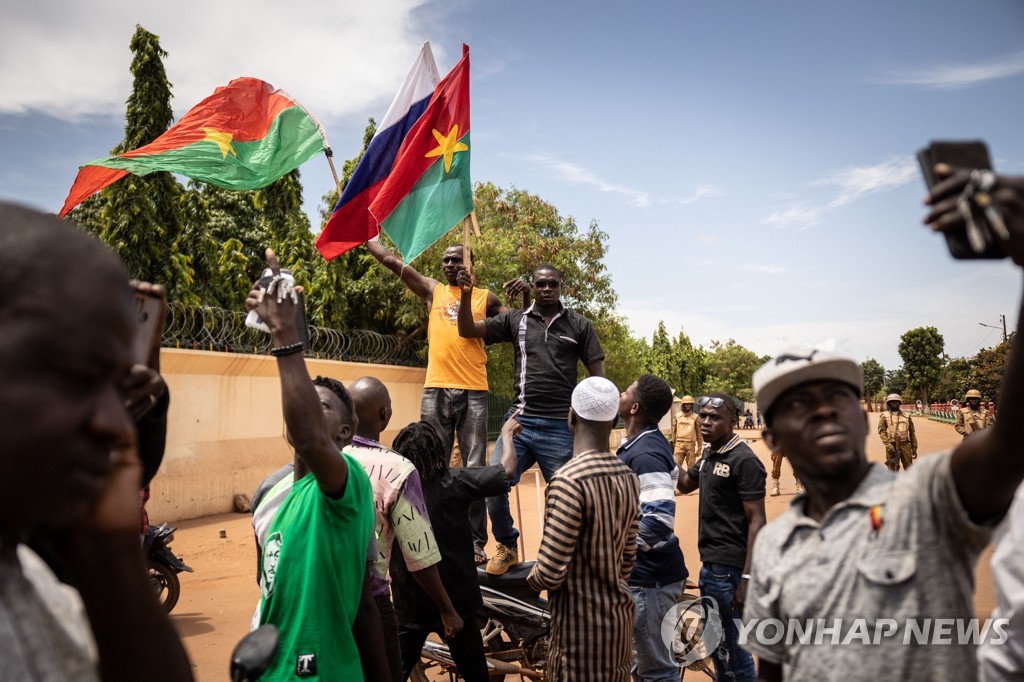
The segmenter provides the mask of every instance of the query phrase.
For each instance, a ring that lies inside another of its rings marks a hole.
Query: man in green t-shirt
[[[295,484],[269,525],[263,555],[261,589],[262,593],[260,623],[272,623],[281,631],[278,652],[262,679],[363,679],[361,659],[352,630],[363,595],[367,547],[373,527],[373,498],[369,480],[361,466],[346,455],[340,456],[330,427],[352,426],[352,405],[328,386],[314,386],[306,369],[295,323],[297,301],[291,283],[280,277],[277,259],[269,249],[266,258],[274,276],[265,290],[255,285],[246,302],[247,309],[255,310],[270,329],[282,387],[282,401],[288,439],[295,450]]]

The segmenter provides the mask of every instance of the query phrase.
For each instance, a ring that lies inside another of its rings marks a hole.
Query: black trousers
[[[400,677],[402,672],[402,657],[399,652],[399,632],[394,609],[390,598],[386,596],[376,596],[375,600],[379,611],[385,645],[391,676],[392,682],[400,682],[409,676]]]
[[[454,638],[442,638],[447,645],[460,674],[467,682],[488,682],[488,671],[484,655],[483,644],[480,631],[475,627],[473,618],[464,618],[465,626]],[[412,628],[399,624],[398,629],[398,637],[401,649],[401,656],[403,664],[402,680],[408,680],[413,668],[420,659],[423,645],[432,629]]]

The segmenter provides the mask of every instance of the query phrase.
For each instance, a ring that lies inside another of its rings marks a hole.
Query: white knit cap
[[[588,377],[578,384],[573,391],[571,401],[572,408],[580,418],[596,422],[606,422],[610,421],[618,416],[620,393],[614,384],[606,378],[600,377]]]

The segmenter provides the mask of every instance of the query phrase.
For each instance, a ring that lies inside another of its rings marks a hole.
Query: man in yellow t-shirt
[[[464,262],[463,246],[455,244],[446,249],[442,257],[441,268],[446,281],[442,282],[421,274],[376,241],[369,241],[366,246],[375,259],[399,277],[410,290],[426,302],[428,313],[427,335],[428,345],[428,365],[421,406],[421,419],[435,427],[450,456],[457,435],[464,465],[472,467],[487,465],[487,446],[488,386],[484,340],[463,338],[458,334],[457,321],[462,292],[455,279]],[[470,507],[470,521],[473,532],[476,559],[478,564],[486,562],[484,550],[487,541],[486,510],[482,501],[477,501]],[[484,289],[474,288],[472,298],[472,312],[475,320],[482,320],[506,310],[496,295]],[[503,285],[509,300],[529,290],[522,280],[513,280]]]

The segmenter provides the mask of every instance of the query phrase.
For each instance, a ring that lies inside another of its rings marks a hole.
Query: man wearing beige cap
[[[978,639],[944,636],[984,625],[973,621],[973,574],[978,555],[989,539],[991,526],[1004,515],[1024,474],[1024,458],[1018,445],[1024,437],[1022,419],[1007,419],[949,451],[924,458],[901,477],[866,458],[867,416],[859,402],[864,377],[856,361],[819,350],[789,350],[770,360],[754,374],[753,385],[767,425],[762,434],[768,447],[784,451],[807,491],[785,513],[762,529],[755,546],[741,638],[744,646],[760,658],[759,679],[816,680],[855,675],[857,679],[976,679],[975,646]],[[1013,415],[1024,416],[1024,356],[1013,350],[1002,386],[1001,405]],[[1024,265],[1024,233],[1017,236],[1015,261]]]
[[[572,391],[568,423],[573,436],[573,457],[555,473],[547,487],[543,533],[537,559],[528,579],[532,589],[549,591],[551,622],[547,672],[549,680],[629,682],[635,605],[627,584],[637,553],[640,483],[633,471],[609,450],[609,435],[619,416],[620,393],[613,383],[601,377],[588,377]]]
[[[880,415],[878,425],[878,432],[886,451],[886,466],[893,471],[899,471],[901,463],[904,470],[908,470],[917,457],[918,445],[913,423],[911,417],[901,411],[902,397],[896,393],[886,396],[887,411]]]

